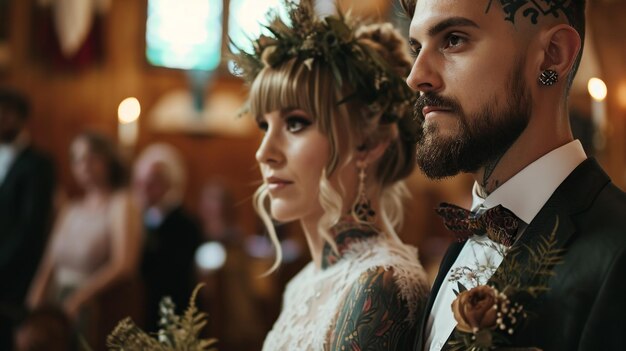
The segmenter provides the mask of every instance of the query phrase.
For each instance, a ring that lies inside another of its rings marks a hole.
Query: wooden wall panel
[[[626,1],[592,1],[588,7],[589,19],[592,23],[594,30],[594,37],[603,76],[601,77],[607,85],[608,93],[606,101],[607,105],[607,115],[609,123],[609,129],[607,135],[607,148],[601,156],[602,163],[614,182],[623,189],[626,189],[626,104],[620,103],[619,88],[626,83],[626,42],[624,38],[626,31]]]

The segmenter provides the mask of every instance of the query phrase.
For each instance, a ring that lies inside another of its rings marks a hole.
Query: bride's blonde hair
[[[401,228],[403,217],[403,201],[409,194],[403,181],[414,169],[415,142],[401,136],[397,123],[386,123],[380,119],[384,111],[372,111],[367,104],[357,99],[341,103],[353,88],[347,81],[339,88],[330,66],[319,59],[307,65],[301,59],[292,58],[277,66],[263,68],[252,83],[249,102],[251,115],[260,120],[266,113],[287,108],[301,108],[314,119],[314,123],[320,132],[328,137],[331,152],[320,179],[319,201],[325,213],[318,223],[318,232],[336,251],[336,244],[329,230],[340,220],[348,192],[341,183],[337,189],[330,184],[329,177],[349,164],[353,159],[359,143],[366,140],[366,147],[373,147],[381,143],[390,143],[384,154],[377,163],[373,176],[383,191],[379,209],[385,233],[395,240],[399,240],[396,231]],[[412,64],[407,56],[402,38],[390,24],[376,24],[362,27],[356,30],[357,39],[375,51],[398,75],[407,76]],[[282,259],[282,253],[268,208],[268,193],[265,183],[255,191],[254,207],[262,220],[276,249],[276,259],[270,271],[276,270]]]

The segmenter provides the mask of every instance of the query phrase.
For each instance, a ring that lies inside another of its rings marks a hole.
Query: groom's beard
[[[526,128],[531,114],[531,103],[530,94],[527,90],[522,71],[523,65],[519,64],[512,74],[506,88],[509,93],[506,101],[500,104],[495,96],[477,112],[469,116],[465,114],[460,103],[453,98],[440,96],[434,93],[425,93],[417,99],[414,112],[422,127],[418,132],[417,157],[417,163],[423,172],[431,179],[440,179],[456,175],[461,172],[466,173],[473,173],[489,162],[497,159],[503,155]],[[457,117],[457,132],[453,135],[443,135],[436,121],[425,126],[425,117],[422,110],[426,106],[432,106],[444,108]]]

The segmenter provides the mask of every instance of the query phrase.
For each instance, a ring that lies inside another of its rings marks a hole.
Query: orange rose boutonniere
[[[497,290],[488,286],[479,286],[470,290],[461,292],[452,304],[452,308],[456,321],[458,322],[457,329],[469,333],[475,332],[481,329],[492,329],[496,326],[498,302],[497,301]]]
[[[508,336],[513,335],[516,329],[528,317],[521,304],[517,303],[512,303],[505,293],[500,292],[493,287],[482,285],[469,290],[461,291],[451,306],[457,324],[456,329],[461,339],[457,346],[463,346],[459,349],[465,350],[468,345],[470,350],[489,350],[498,345],[509,345]]]
[[[529,314],[525,307],[532,306],[537,297],[548,290],[548,278],[554,276],[553,267],[561,262],[562,249],[558,248],[555,234],[558,224],[558,217],[551,236],[541,238],[535,250],[525,246],[530,258],[528,262],[522,265],[518,264],[515,258],[503,261],[502,274],[492,277],[488,285],[479,285],[467,290],[461,283],[458,292],[454,291],[457,295],[451,306],[457,325],[449,344],[454,351],[468,350],[472,351],[503,350],[539,350],[535,348],[522,347],[513,347],[512,337],[528,322]],[[521,276],[532,276],[536,277],[531,286],[524,285]],[[510,250],[507,255],[518,255],[519,251]]]

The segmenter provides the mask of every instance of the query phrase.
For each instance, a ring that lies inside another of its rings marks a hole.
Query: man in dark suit
[[[415,350],[464,350],[477,345],[503,345],[551,350],[626,350],[626,224],[626,195],[616,187],[593,159],[588,159],[579,141],[573,138],[568,119],[567,99],[570,86],[580,61],[585,30],[584,1],[401,0],[412,19],[409,34],[415,61],[406,83],[420,94],[414,111],[420,123],[417,162],[426,175],[435,179],[471,172],[475,179],[472,212],[445,204],[438,211],[460,240],[450,247],[443,260],[423,320],[423,331],[416,336]],[[514,288],[508,296],[511,305],[485,285],[499,289]],[[530,287],[547,288],[535,294],[519,293]],[[516,302],[526,309],[510,311]]]
[[[158,309],[160,300],[165,296],[171,297],[179,313],[187,307],[195,282],[193,273],[195,251],[200,244],[201,236],[200,227],[196,219],[185,211],[182,204],[186,174],[183,162],[178,152],[172,147],[166,144],[153,144],[145,149],[139,157],[134,167],[133,184],[135,192],[138,196],[144,212],[145,237],[141,271],[146,293],[146,326],[151,332],[158,329]]]
[[[40,260],[47,238],[51,216],[54,185],[54,176],[53,165],[49,158],[38,151],[30,145],[27,134],[24,128],[28,114],[29,107],[26,99],[18,93],[10,90],[0,90],[0,280],[2,284],[0,292],[0,349],[10,350],[11,334],[14,323],[10,320],[22,308],[25,296]]]

